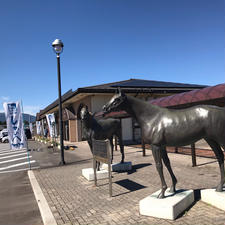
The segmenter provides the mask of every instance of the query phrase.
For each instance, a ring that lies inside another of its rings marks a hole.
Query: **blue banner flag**
[[[9,142],[11,149],[19,149],[26,148],[26,138],[24,130],[22,114],[20,104],[19,102],[11,102],[7,103],[3,103],[3,108],[4,108],[7,126]]]

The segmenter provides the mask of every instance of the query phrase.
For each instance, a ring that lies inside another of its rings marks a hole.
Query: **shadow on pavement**
[[[140,184],[128,179],[123,179],[125,180],[116,181],[115,183],[127,189],[129,191],[125,192],[115,195],[112,196],[114,197],[126,194],[132,192],[146,188],[147,187]]]
[[[149,163],[143,163],[141,164],[137,164],[132,166],[132,170],[128,171],[127,173],[128,175],[134,173],[138,171],[136,170],[149,166],[153,164]]]
[[[187,214],[190,209],[201,199],[201,189],[196,189],[192,190],[194,191],[194,201],[185,211],[180,214],[179,215],[176,219],[176,220],[180,218],[186,214]]]
[[[215,160],[208,162],[195,165],[197,166],[197,167],[209,164],[217,163],[217,160]]]

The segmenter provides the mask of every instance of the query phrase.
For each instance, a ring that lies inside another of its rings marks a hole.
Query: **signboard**
[[[40,121],[36,121],[36,123],[37,135],[41,135],[41,122]]]
[[[108,163],[108,158],[110,158],[110,150],[109,152],[110,145],[108,140],[94,140],[94,138],[92,142],[93,148],[93,155],[97,161],[103,162],[104,163]]]
[[[100,162],[107,163],[108,165],[109,183],[109,194],[111,198],[112,196],[112,183],[111,166],[111,157],[110,150],[111,148],[109,140],[98,140],[92,139],[93,161],[93,165],[94,175],[95,185],[97,186],[96,165],[97,161]]]
[[[55,136],[56,138],[56,133],[55,118],[54,113],[50,114],[47,114],[46,116],[49,129],[50,137],[54,138]]]
[[[9,142],[11,150],[12,149],[17,149],[26,148],[26,138],[24,130],[22,114],[19,102],[11,102],[7,103],[3,103],[3,108],[4,108],[7,126]]]

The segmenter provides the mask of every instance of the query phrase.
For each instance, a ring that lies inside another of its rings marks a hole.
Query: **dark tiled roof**
[[[164,107],[169,107],[185,105],[190,104],[205,102],[211,100],[219,99],[221,98],[225,98],[225,83],[214,86],[208,87],[201,89],[191,91],[165,97],[156,99],[155,100],[151,100],[150,103],[153,104]]]
[[[81,93],[114,93],[117,88],[120,87],[127,93],[163,93],[167,91],[171,93],[178,93],[206,87],[205,85],[188,84],[178,83],[169,82],[157,81],[148,80],[136,79],[128,79],[130,80],[126,80],[117,82],[103,84],[94,86],[90,86],[81,88],[78,88],[75,92],[71,89],[62,96],[62,102],[64,102],[70,98]],[[55,100],[55,101],[42,110],[37,114],[37,118],[39,118],[44,114],[58,105],[58,100]]]
[[[188,107],[198,104],[208,104],[212,103],[215,104],[217,100],[221,100],[223,107],[225,103],[225,83],[214,86],[212,86],[201,89],[194,90],[177,94],[166,97],[159,98],[149,101],[149,103],[163,107],[181,108]],[[121,111],[117,112],[112,112],[106,115],[106,117],[122,118],[125,117],[130,116],[124,111]],[[103,112],[100,112],[96,115],[100,117],[103,115]]]
[[[138,79],[128,79],[130,80],[126,80],[118,82],[104,84],[93,86],[85,87],[82,89],[114,89],[119,87],[124,88],[202,88],[207,86],[205,85],[188,84],[182,83],[167,82],[161,81],[146,80]]]

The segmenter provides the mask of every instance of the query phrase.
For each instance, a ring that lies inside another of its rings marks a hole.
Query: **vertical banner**
[[[44,136],[45,132],[44,122],[42,118],[41,123],[41,135]]]
[[[51,138],[56,137],[56,131],[55,122],[55,118],[54,113],[50,114],[47,114],[46,116],[49,129],[50,135]]]
[[[22,114],[20,104],[19,102],[11,102],[9,103],[3,103],[3,108],[4,108],[7,126],[9,140],[10,148],[13,149],[17,149],[26,148],[26,139],[24,130]]]
[[[33,132],[33,125],[30,121],[29,126],[29,128],[32,135]]]
[[[41,135],[41,122],[40,121],[36,121],[36,125],[37,135]]]
[[[31,121],[31,116],[29,114],[29,128],[32,136],[33,130],[33,125]]]

